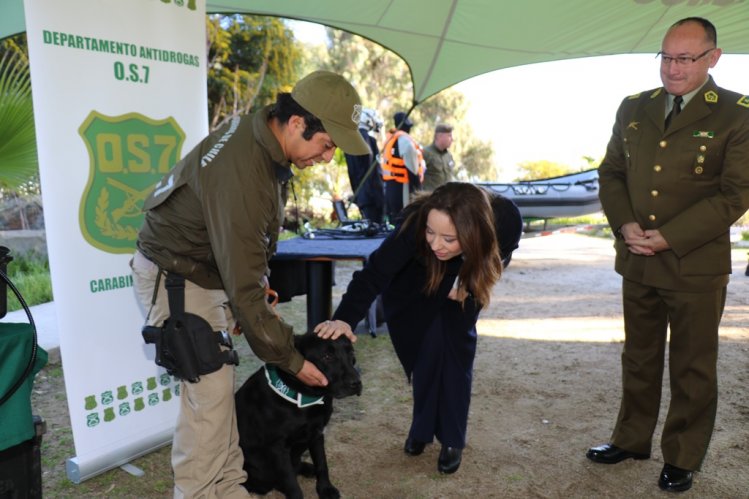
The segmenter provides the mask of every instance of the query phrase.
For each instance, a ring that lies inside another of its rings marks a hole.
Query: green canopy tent
[[[749,53],[749,7],[744,0],[518,0],[511,1],[483,0],[208,0],[208,13],[241,13],[277,16],[323,24],[360,35],[380,44],[398,54],[409,65],[413,83],[413,104],[418,104],[441,90],[468,78],[502,68],[556,60],[629,53],[656,53],[667,26],[682,17],[701,16],[710,19],[718,28],[720,46],[728,53]],[[0,10],[0,38],[24,31],[23,0],[3,0]]]

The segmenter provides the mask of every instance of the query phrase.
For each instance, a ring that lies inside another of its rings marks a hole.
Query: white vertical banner
[[[171,439],[179,403],[178,383],[153,363],[154,345],[145,345],[140,333],[144,321],[133,291],[129,263],[143,216],[140,208],[153,185],[167,170],[207,134],[205,0],[24,0],[41,180],[52,283],[60,334],[60,347],[76,455],[67,461],[68,477],[76,483],[162,446]]]

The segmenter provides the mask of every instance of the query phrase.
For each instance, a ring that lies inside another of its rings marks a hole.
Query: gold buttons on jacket
[[[667,142],[666,140],[662,140],[659,142],[659,146],[662,148],[666,148],[667,146]]]
[[[654,221],[656,220],[656,216],[652,214],[648,216],[648,218],[650,221]]]
[[[651,196],[653,197],[657,197],[659,195],[659,191],[657,190],[652,190],[651,192]]]
[[[699,164],[703,164],[705,161],[705,156],[703,155],[698,155],[697,158],[697,163]]]
[[[704,171],[703,167],[702,166],[698,166],[694,168],[694,173],[698,175],[702,174]]]
[[[700,146],[699,149],[701,152],[705,152],[707,149],[707,148],[704,144]]]
[[[653,170],[656,172],[660,172],[662,169],[661,165],[654,165]]]

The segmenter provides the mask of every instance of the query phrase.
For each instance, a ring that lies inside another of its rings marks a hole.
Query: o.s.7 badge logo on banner
[[[137,113],[131,113],[119,116],[108,116],[92,111],[80,127],[79,132],[88,149],[90,161],[89,178],[81,199],[79,221],[83,236],[91,245],[109,253],[130,253],[134,251],[138,232],[143,220],[142,206],[144,201],[156,184],[180,158],[185,134],[172,117],[157,121]]]

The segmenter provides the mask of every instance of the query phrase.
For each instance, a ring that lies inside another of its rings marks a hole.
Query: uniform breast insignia
[[[737,102],[738,105],[749,108],[749,96],[742,96]]]
[[[711,139],[715,137],[715,132],[713,131],[706,131],[694,130],[692,133],[692,137],[697,138],[707,138]]]
[[[639,130],[638,129],[638,125],[639,127],[640,122],[636,121],[633,121],[628,124],[627,129]]]
[[[718,95],[715,91],[711,90],[710,90],[706,92],[705,91],[704,98],[707,103],[717,103],[718,101]]]

